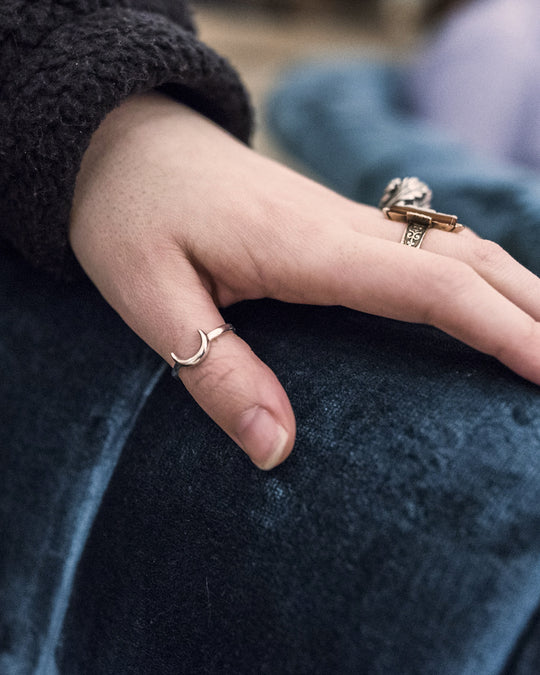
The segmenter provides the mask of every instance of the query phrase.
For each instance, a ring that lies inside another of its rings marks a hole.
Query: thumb
[[[259,468],[269,470],[283,461],[291,452],[295,437],[295,419],[288,397],[275,375],[234,332],[227,332],[210,342],[207,356],[196,365],[179,368],[178,376],[197,402],[208,414],[247,454]],[[145,264],[144,255],[139,266],[123,266],[115,258],[108,266],[84,252],[97,250],[95,246],[85,246],[77,246],[79,259],[104,296],[134,331],[173,367],[172,351],[179,359],[188,359],[198,351],[201,345],[199,330],[210,333],[225,322],[210,295],[192,265],[178,256],[175,247],[172,258],[161,249],[158,264],[150,256],[150,264]],[[88,243],[83,236],[82,243]]]
[[[273,468],[285,459],[292,449],[295,433],[295,420],[287,395],[273,372],[257,357],[243,340],[232,332],[225,332],[209,343],[206,355],[197,365],[179,368],[177,374],[193,397],[208,414],[248,455],[259,468],[268,470]],[[198,306],[197,314],[182,319],[181,344],[175,345],[175,357],[187,359],[195,354],[201,346],[200,330],[207,334],[225,322],[209,297],[206,307]]]
[[[205,411],[246,453],[260,469],[270,470],[283,461],[291,452],[295,438],[295,419],[288,397],[273,371],[257,357],[246,343],[231,330],[210,341],[205,357],[195,365],[179,368],[177,375],[196,401]],[[191,265],[175,258],[171,266],[163,260],[161,265],[154,267],[152,277],[146,276],[144,286],[139,279],[130,285],[130,311],[122,313],[123,317],[140,336],[172,366],[176,364],[171,353],[179,360],[188,360],[198,352],[201,346],[201,330],[207,335],[225,323],[212,297]]]

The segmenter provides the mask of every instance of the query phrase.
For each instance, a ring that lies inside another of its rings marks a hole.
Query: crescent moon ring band
[[[387,185],[379,206],[386,218],[395,221],[406,223],[406,228],[401,239],[401,243],[410,247],[420,247],[428,228],[435,228],[450,232],[461,232],[465,227],[457,222],[457,216],[437,212],[431,208],[431,202],[432,192],[427,185],[414,176],[406,178],[395,178]]]
[[[186,367],[192,367],[197,365],[203,361],[207,356],[209,352],[211,342],[215,340],[225,333],[230,331],[235,332],[235,328],[230,323],[226,323],[207,333],[200,329],[198,331],[201,341],[201,345],[194,355],[186,359],[179,359],[175,354],[171,352],[171,356],[175,363],[172,369],[171,374],[174,378],[178,377],[179,369]]]

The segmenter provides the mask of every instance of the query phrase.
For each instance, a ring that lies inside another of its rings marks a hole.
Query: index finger
[[[457,259],[465,262],[478,272],[486,281],[514,303],[537,320],[540,320],[540,279],[517,261],[496,243],[481,238],[468,228],[458,233],[452,233],[429,227],[422,245],[422,250],[429,251]],[[362,213],[362,218],[355,220],[353,229],[358,233],[396,242],[400,241],[406,226],[405,224],[385,218],[378,209],[373,209],[371,218]]]
[[[341,231],[338,236],[327,237],[320,247],[317,260],[305,260],[292,273],[289,293],[283,300],[321,304],[339,304],[368,313],[405,321],[430,324],[486,354],[493,356],[522,376],[540,385],[540,324],[486,281],[469,265],[461,261],[421,249],[413,249],[391,241],[387,241],[349,231]]]

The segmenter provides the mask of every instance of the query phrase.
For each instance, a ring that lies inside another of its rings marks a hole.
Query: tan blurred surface
[[[381,8],[382,20],[377,21],[371,16],[357,12],[349,17],[322,11],[306,11],[291,13],[273,13],[258,9],[235,7],[230,9],[202,6],[196,8],[195,15],[202,39],[222,55],[227,57],[240,73],[250,92],[257,112],[257,129],[254,141],[255,147],[263,153],[291,163],[275,145],[267,134],[260,111],[266,95],[283,71],[297,62],[308,59],[335,58],[367,54],[394,57],[405,54],[416,41],[419,0],[384,0]]]

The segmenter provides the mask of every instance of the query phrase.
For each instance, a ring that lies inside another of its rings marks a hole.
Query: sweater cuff
[[[244,142],[248,141],[252,122],[250,105],[239,78],[227,62],[178,25],[157,14],[130,10],[102,10],[74,22],[60,25],[26,55],[24,66],[6,86],[0,104],[0,120],[3,128],[0,134],[0,183],[3,187],[5,236],[35,265],[52,272],[57,277],[72,277],[78,267],[68,241],[68,225],[76,178],[82,158],[93,133],[107,114],[129,96],[158,87],[165,87],[168,93],[207,116]]]

